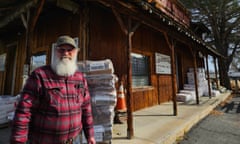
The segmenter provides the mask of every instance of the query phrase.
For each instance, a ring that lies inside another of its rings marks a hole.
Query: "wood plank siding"
[[[178,22],[184,25],[189,26],[190,22],[189,13],[185,7],[184,9],[184,6],[176,0],[146,0],[149,2],[155,5],[156,7],[169,16],[173,18]]]
[[[148,57],[148,74],[149,85],[141,87],[134,86],[127,92],[131,93],[132,109],[134,111],[166,102],[171,101],[176,94],[172,89],[176,87],[177,91],[181,89],[187,81],[186,74],[189,68],[194,67],[194,55],[196,55],[197,67],[205,67],[204,60],[198,56],[198,51],[208,52],[205,47],[193,40],[194,35],[190,31],[189,23],[190,19],[189,14],[183,6],[176,0],[138,0],[138,2],[113,0],[79,1],[72,1],[75,6],[63,7],[46,0],[45,6],[36,21],[36,24],[31,33],[28,33],[24,26],[12,32],[10,37],[4,37],[0,33],[0,54],[7,53],[7,60],[6,71],[0,71],[0,95],[8,94],[17,95],[21,91],[23,84],[24,65],[28,63],[31,56],[40,53],[46,53],[46,64],[51,64],[52,45],[60,35],[69,35],[73,37],[77,37],[79,40],[80,53],[78,59],[79,61],[86,60],[97,60],[110,59],[114,67],[114,72],[119,80],[117,87],[122,80],[125,88],[126,88],[129,82],[128,78],[132,78],[129,65],[133,63],[129,59],[129,53],[136,53]],[[174,63],[172,67],[176,73],[164,74],[156,74],[156,63],[155,59],[156,53],[163,54],[169,56]],[[78,7],[77,11],[70,9]],[[11,58],[16,59],[11,62]],[[176,74],[176,83],[174,82]],[[22,21],[19,22],[22,26]]]
[[[158,79],[159,83],[159,99],[160,103],[167,102],[167,101],[171,101],[172,99],[173,94],[172,91],[172,77],[169,75],[161,75],[161,77],[160,75]]]

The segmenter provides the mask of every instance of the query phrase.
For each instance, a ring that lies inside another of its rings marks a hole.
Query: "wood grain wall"
[[[92,60],[99,60],[108,59],[112,60],[116,74],[120,81],[122,78],[125,82],[128,73],[127,66],[127,41],[128,37],[124,34],[111,9],[105,9],[101,7],[93,5],[89,5],[89,11],[84,17],[81,12],[78,14],[73,14],[67,11],[56,11],[40,17],[37,23],[35,31],[30,39],[32,44],[30,47],[32,55],[39,52],[45,52],[47,55],[47,63],[49,64],[51,60],[51,51],[52,43],[56,41],[57,37],[61,35],[69,35],[73,37],[80,37],[80,48],[84,48],[82,46],[86,46],[87,59]],[[168,74],[163,75],[161,74],[156,74],[155,69],[155,54],[156,52],[171,56],[171,52],[164,37],[161,33],[154,30],[144,25],[140,25],[136,30],[132,38],[132,52],[147,55],[150,59],[150,72],[149,77],[151,81],[149,87],[140,90],[138,89],[133,89],[133,97],[134,111],[169,101],[171,101],[173,95],[172,90],[172,75]],[[14,92],[15,95],[21,92],[23,80],[23,66],[25,62],[26,56],[25,34],[23,33],[19,38],[16,51],[17,53],[16,57],[17,61],[16,68],[16,72]],[[181,86],[185,81],[185,74],[188,68],[193,66],[190,50],[184,45],[177,45],[176,49],[176,53],[179,57],[180,64],[178,68],[182,71],[180,76],[182,80],[180,82]],[[0,73],[0,90],[2,92],[5,73]],[[86,20],[88,18],[87,28],[82,25]],[[126,17],[122,16],[123,23],[127,24]],[[81,50],[79,60],[83,58],[82,52]],[[87,40],[85,45],[83,43],[83,39]],[[137,23],[137,22],[133,20],[133,25]]]
[[[5,65],[5,70],[4,71],[0,71],[0,95],[3,95],[4,93],[5,86],[6,72],[7,74],[6,69],[7,65]],[[5,54],[7,54],[7,49],[3,42],[0,42],[0,55]]]
[[[68,12],[62,12],[60,11],[55,13],[51,13],[44,17],[40,17],[35,30],[32,37],[30,39],[32,44],[30,47],[31,55],[33,55],[39,52],[45,52],[47,55],[47,63],[48,65],[51,61],[51,49],[52,45],[56,40],[58,36],[63,35],[70,35],[74,37],[78,36],[79,27],[78,22],[79,24],[79,15],[73,15],[72,13]],[[25,63],[26,55],[26,53],[25,34],[23,33],[19,38],[18,45],[16,51],[17,52],[16,59],[17,60],[16,67],[16,75],[15,80],[14,95],[18,94],[21,90],[23,85],[23,67]],[[64,16],[64,21],[63,19]]]
[[[91,60],[96,60],[109,59],[113,62],[114,70],[115,68],[115,73],[118,77],[120,79],[126,76],[127,72],[127,36],[121,31],[120,26],[117,22],[115,17],[112,12],[107,10],[103,10],[98,7],[92,7],[90,11],[90,34],[89,53],[88,58]]]
[[[167,45],[165,39],[161,33],[157,32],[152,29],[148,27],[142,26],[136,32],[133,39],[133,44],[134,50],[132,51],[149,56],[151,60],[150,61],[151,65],[150,69],[151,73],[151,85],[154,89],[150,91],[153,93],[146,92],[148,93],[143,93],[146,98],[144,99],[148,99],[151,96],[154,101],[154,103],[148,103],[147,107],[151,106],[165,102],[170,101],[172,97],[172,76],[169,74],[156,74],[155,69],[155,52],[165,54],[170,56],[170,50]],[[142,108],[146,107],[146,105],[141,105],[141,109]]]

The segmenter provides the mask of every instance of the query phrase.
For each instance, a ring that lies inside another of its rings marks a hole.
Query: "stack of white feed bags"
[[[17,104],[19,100],[19,95],[15,96],[5,95],[1,96],[0,97],[0,124],[5,124],[9,122],[9,121],[13,119],[14,112],[16,108]]]
[[[115,86],[116,81],[117,83],[117,78],[114,72],[112,61],[108,59],[104,60],[92,61],[88,60],[83,62],[79,62],[79,69],[85,73],[88,84],[92,102],[92,107],[94,119],[94,121],[95,137],[97,142],[105,142],[109,143],[110,140],[111,142],[112,136],[112,130],[114,114],[114,109],[116,104],[117,98],[117,94]],[[86,143],[86,140],[84,139],[83,143]]]
[[[193,68],[189,68],[189,72],[187,72],[187,84],[184,84],[184,89],[179,91],[179,93],[177,95],[177,101],[181,101],[184,102],[192,100],[195,100],[196,98],[195,80],[194,77],[194,70]],[[200,97],[208,93],[208,82],[205,76],[205,72],[204,68],[197,68],[197,72],[196,74],[197,78],[197,82],[198,88],[197,87],[198,93],[198,94]]]

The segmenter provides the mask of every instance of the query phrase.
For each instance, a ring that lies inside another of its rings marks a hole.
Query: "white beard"
[[[53,60],[54,59],[51,65],[52,69],[56,72],[57,75],[62,76],[70,76],[74,74],[78,68],[77,65],[76,61],[77,57],[77,55],[76,55],[71,59],[67,58],[63,58],[61,59],[54,55],[54,56]]]

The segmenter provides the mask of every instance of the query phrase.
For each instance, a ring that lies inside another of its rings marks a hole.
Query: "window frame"
[[[141,90],[148,89],[152,89],[151,82],[151,62],[152,62],[151,60],[152,58],[150,54],[135,52],[131,52],[131,59],[132,75],[132,88],[135,90]],[[134,74],[133,61],[132,57],[133,55],[138,56],[143,56],[147,58],[147,66],[145,68],[147,72],[145,76],[147,76],[147,84],[141,85],[134,85],[134,79],[133,81]]]
[[[43,51],[42,52],[38,52],[34,54],[32,54],[30,60],[31,58],[30,67],[30,72],[31,72],[38,67],[42,66],[47,64],[47,52]],[[35,65],[37,64],[34,64],[33,60],[34,62],[34,57],[38,57],[43,60],[43,64],[38,65],[39,64]],[[44,56],[41,58],[39,57]],[[44,57],[45,55],[45,59]]]

